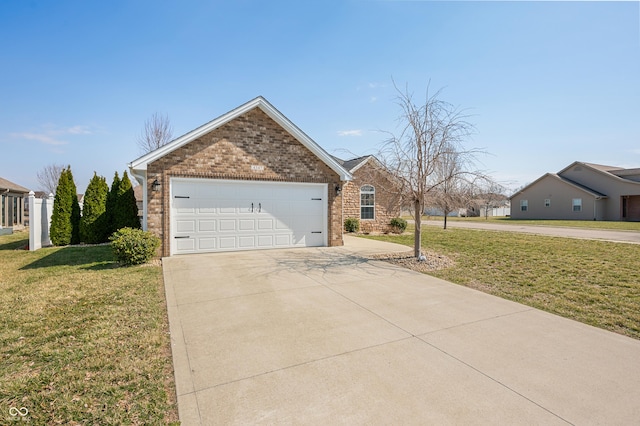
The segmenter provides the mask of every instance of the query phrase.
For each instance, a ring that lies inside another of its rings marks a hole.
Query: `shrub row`
[[[407,221],[401,218],[392,218],[389,223],[392,232],[399,234],[403,233],[407,227]],[[344,231],[352,233],[360,231],[360,221],[358,218],[350,217],[345,219],[344,224]],[[368,233],[368,229],[364,231]]]

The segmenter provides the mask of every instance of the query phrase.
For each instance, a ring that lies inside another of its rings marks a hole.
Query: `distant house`
[[[25,206],[25,200],[30,190],[26,188],[0,177],[0,229],[23,229],[26,223]]]
[[[388,232],[390,228],[390,220],[400,215],[400,202],[399,192],[392,176],[374,156],[369,155],[347,160],[343,160],[333,157],[353,176],[353,180],[345,182],[342,189],[343,199],[343,218],[358,218],[360,222],[360,229],[364,232]]]
[[[627,169],[576,161],[558,173],[547,173],[511,196],[511,217],[515,219],[552,219],[575,220],[609,220],[640,221],[640,168]]]

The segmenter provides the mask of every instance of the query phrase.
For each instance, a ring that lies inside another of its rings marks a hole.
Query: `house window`
[[[363,185],[360,190],[360,197],[361,201],[360,205],[361,213],[361,219],[375,219],[375,188],[370,185]]]
[[[574,212],[580,212],[582,209],[582,199],[580,198],[576,198],[578,199],[572,199],[572,208]]]
[[[520,200],[520,207],[521,211],[527,211],[528,209],[528,200]]]
[[[545,199],[544,203],[545,207],[550,207],[551,203],[551,200],[549,199]]]

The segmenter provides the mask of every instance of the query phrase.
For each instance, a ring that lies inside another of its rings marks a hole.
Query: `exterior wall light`
[[[340,185],[338,184],[336,184],[335,189],[336,196],[339,196],[341,193],[342,189]]]
[[[157,177],[156,177],[152,183],[151,186],[152,191],[154,192],[158,192],[160,188],[161,185]]]

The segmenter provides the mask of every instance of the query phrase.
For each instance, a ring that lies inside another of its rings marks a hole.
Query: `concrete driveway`
[[[259,251],[163,258],[163,263],[180,418],[183,425],[247,424],[640,424],[640,342],[418,273],[366,258],[368,254],[408,250],[403,246],[347,237],[345,247]]]

